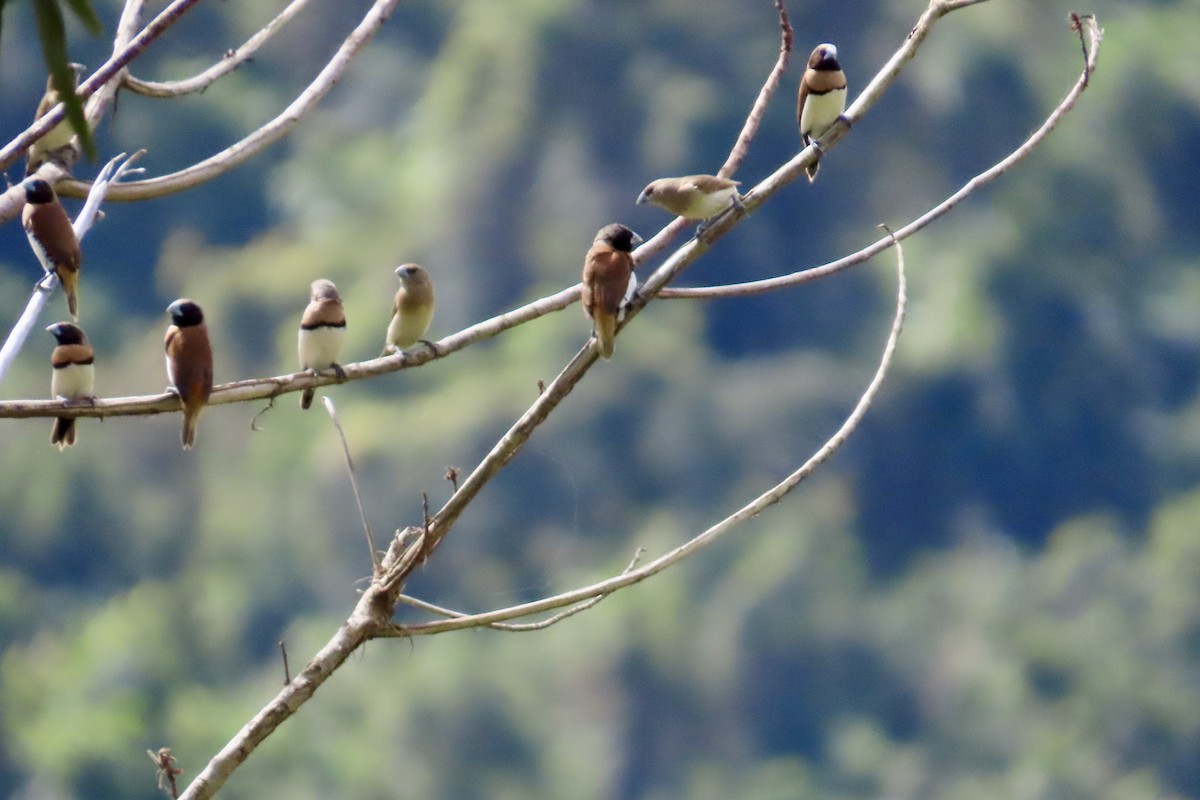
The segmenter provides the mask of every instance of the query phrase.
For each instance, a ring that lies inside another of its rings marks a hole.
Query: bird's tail
[[[814,182],[819,170],[819,159],[806,167],[806,172],[808,180],[810,183]]]
[[[181,438],[183,449],[190,449],[195,445],[196,434],[200,415],[203,405],[193,409],[184,408],[184,415],[181,433]]]
[[[300,400],[300,405],[301,409],[306,410],[310,408],[315,394],[315,389],[310,388],[303,391]]]
[[[78,322],[78,276],[76,272],[69,272],[65,270],[59,270],[59,275],[66,297],[69,311],[74,321]]]
[[[52,431],[51,445],[57,445],[60,452],[68,446],[73,445],[76,440],[76,419],[72,417],[56,418]]]
[[[611,359],[614,352],[617,321],[616,316],[598,316],[595,322],[595,334],[598,342],[600,355],[606,360]]]

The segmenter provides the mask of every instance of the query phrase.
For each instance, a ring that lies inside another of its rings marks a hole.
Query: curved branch
[[[79,96],[84,99],[88,98],[143,52],[147,46],[172,25],[200,0],[175,0],[93,74],[77,88]],[[0,149],[0,170],[6,169],[35,141],[43,136],[65,116],[65,108],[61,103],[38,119],[27,129]],[[8,191],[0,199],[0,222],[13,218],[19,211],[22,204],[11,207]],[[86,189],[70,196],[82,197],[87,195]],[[123,13],[122,24],[127,19]]]
[[[657,296],[666,299],[687,299],[747,296],[792,287],[827,276],[868,260],[897,241],[906,239],[954,209],[973,193],[986,186],[1028,157],[1074,107],[1085,90],[1096,68],[1103,32],[1092,17],[1081,17],[1079,33],[1084,49],[1084,68],[1075,84],[1060,103],[1037,130],[1009,155],[988,169],[974,177],[941,203],[895,232],[894,236],[885,237],[854,253],[829,263],[773,278],[709,287],[664,288]]]
[[[182,170],[156,178],[124,184],[110,195],[110,201],[125,202],[165,196],[192,188],[222,175],[252,158],[287,135],[330,91],[362,48],[369,42],[393,11],[399,0],[377,0],[310,85],[279,115],[246,137],[222,151]],[[60,195],[81,196],[87,189],[87,183],[71,180],[61,184]]]
[[[740,525],[778,503],[829,458],[854,432],[869,409],[888,375],[905,319],[907,301],[906,274],[902,245],[896,241],[898,283],[895,314],[879,365],[871,381],[851,413],[831,438],[800,467],[774,486],[737,511],[681,545],[642,567],[600,582],[544,599],[484,613],[416,624],[390,624],[375,636],[386,637],[428,635],[467,628],[489,626],[509,620],[554,610],[604,596],[652,577],[714,543]]]
[[[230,73],[247,61],[276,33],[295,17],[311,0],[293,0],[276,17],[238,48],[227,52],[221,60],[206,70],[190,78],[166,82],[144,81],[128,73],[124,76],[123,85],[137,94],[159,98],[176,97],[205,90],[218,79]]]

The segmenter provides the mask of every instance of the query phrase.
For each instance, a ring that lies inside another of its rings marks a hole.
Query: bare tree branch
[[[400,0],[377,0],[359,24],[343,42],[339,49],[305,90],[279,115],[246,137],[222,151],[182,170],[163,176],[125,184],[110,196],[111,201],[133,201],[165,196],[198,186],[226,173],[255,156],[290,133],[302,118],[316,107],[342,76],[350,63],[389,17]],[[88,184],[72,180],[63,182],[61,193],[70,196],[83,195]]]
[[[129,63],[143,52],[145,48],[200,0],[173,0],[173,2],[94,73],[77,88],[80,98],[86,99],[115,76]],[[64,118],[65,109],[61,103],[36,121],[26,130],[0,149],[0,170],[7,169],[35,141],[40,138]],[[18,203],[9,196],[14,194],[11,190],[0,196],[0,223],[15,217],[23,204],[23,195]],[[87,195],[88,189],[83,190],[69,196],[83,197]],[[122,23],[127,18],[123,14]]]
[[[740,166],[759,127],[770,101],[778,87],[789,63],[793,42],[793,32],[783,0],[775,0],[775,6],[778,12],[781,35],[780,53],[776,63],[763,85],[736,141],[725,163],[718,172],[719,176],[731,178]],[[642,263],[664,249],[684,230],[693,223],[689,220],[678,218],[668,224],[638,248],[635,257],[636,263]]]
[[[855,431],[876,397],[888,374],[905,318],[907,300],[905,267],[902,246],[896,242],[898,283],[895,316],[877,369],[870,383],[851,413],[831,438],[802,465],[783,480],[737,511],[678,547],[638,569],[628,570],[621,575],[548,598],[476,615],[460,616],[447,620],[410,624],[392,624],[377,635],[386,637],[427,635],[472,627],[489,626],[508,620],[545,612],[604,596],[647,579],[682,561],[726,535],[739,525],[751,519],[780,501],[828,459]]]
[[[1036,131],[1009,155],[972,179],[941,203],[897,231],[893,236],[885,237],[850,255],[823,265],[768,279],[711,287],[665,288],[657,295],[662,298],[712,298],[754,295],[795,286],[825,277],[868,260],[897,241],[903,240],[923,229],[958,206],[968,197],[1009,171],[1032,153],[1074,107],[1087,87],[1096,67],[1103,32],[1092,17],[1083,17],[1079,33],[1084,50],[1085,61],[1083,71],[1070,91]]]
[[[142,80],[128,73],[124,76],[124,86],[137,94],[160,98],[176,97],[205,90],[217,80],[235,70],[249,59],[276,33],[295,17],[311,0],[294,0],[264,27],[237,49],[227,52],[221,60],[206,70],[189,78],[175,81],[159,82]]]

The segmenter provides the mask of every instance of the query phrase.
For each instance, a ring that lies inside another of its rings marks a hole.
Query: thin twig
[[[285,640],[281,639],[278,643],[281,652],[282,662],[284,673],[284,687],[291,683],[291,677]]]
[[[343,449],[346,465],[368,546],[372,565],[372,575],[379,574],[379,563],[373,539],[373,534],[366,515],[354,464],[346,435],[331,398],[323,395],[322,399],[328,413],[339,435]]]
[[[505,632],[527,632],[543,630],[568,618],[591,608],[606,598],[609,594],[600,594],[572,606],[563,611],[548,618],[534,623],[489,623],[486,627]],[[470,617],[470,615],[430,603],[408,595],[400,595],[399,601],[412,607],[443,617],[453,619],[462,619]],[[644,548],[639,547],[621,575],[625,575],[632,571],[644,553]]]
[[[206,70],[189,78],[175,81],[159,82],[142,80],[128,73],[124,76],[124,86],[138,94],[160,98],[168,98],[204,91],[218,79],[235,70],[254,55],[270,38],[287,24],[308,4],[311,0],[293,0],[276,17],[238,48],[227,52],[221,60]]]

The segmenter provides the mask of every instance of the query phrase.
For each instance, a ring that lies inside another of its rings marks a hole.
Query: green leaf
[[[44,58],[55,87],[65,105],[66,118],[79,139],[81,148],[88,158],[94,160],[96,156],[96,149],[84,115],[83,104],[75,90],[75,75],[69,59],[62,13],[57,0],[35,0],[34,7]]]
[[[94,35],[100,35],[103,31],[102,25],[91,4],[90,0],[67,0],[67,4],[87,30]],[[35,0],[36,3],[42,0]]]

